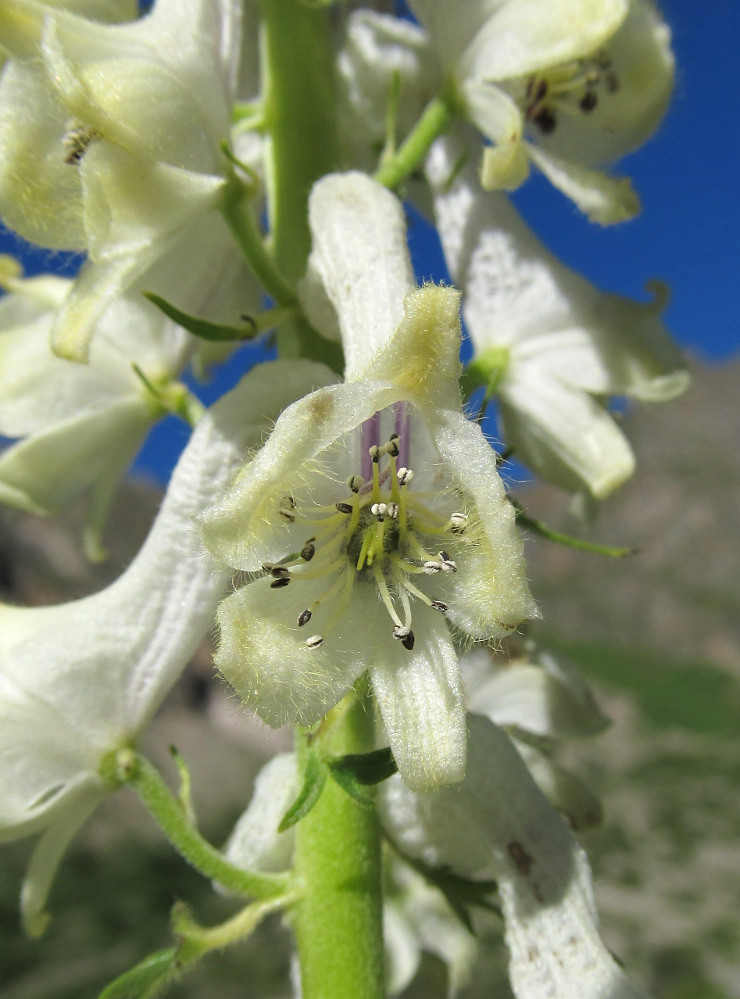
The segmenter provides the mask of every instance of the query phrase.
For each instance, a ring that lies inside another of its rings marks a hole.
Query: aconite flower
[[[492,451],[478,427],[463,416],[458,385],[460,333],[457,292],[432,285],[413,291],[402,208],[394,196],[361,174],[331,175],[314,186],[309,210],[314,247],[303,297],[314,319],[340,331],[348,360],[344,383],[324,385],[284,410],[263,447],[247,463],[224,498],[201,518],[206,542],[215,554],[247,575],[246,581],[219,608],[221,640],[216,663],[246,702],[270,725],[315,724],[367,669],[399,769],[410,787],[423,788],[461,780],[465,763],[465,710],[454,634],[468,641],[494,641],[537,612],[526,584],[520,544]]]

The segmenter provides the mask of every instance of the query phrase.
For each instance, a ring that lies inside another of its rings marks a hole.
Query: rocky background
[[[740,999],[740,608],[740,410],[738,406],[739,362],[720,368],[697,368],[693,392],[671,406],[635,409],[625,420],[638,457],[638,476],[604,507],[586,536],[599,542],[641,548],[636,556],[612,561],[533,537],[528,542],[530,577],[545,617],[532,633],[544,645],[579,664],[614,723],[601,737],[566,746],[560,758],[600,795],[606,811],[604,825],[582,837],[595,869],[598,900],[607,944],[654,999]],[[18,930],[17,899],[29,843],[3,846],[0,867],[0,995],[5,999],[85,999],[149,952],[169,945],[168,912],[175,898],[189,901],[204,924],[228,917],[234,907],[180,861],[127,791],[118,793],[93,818],[68,855],[51,899],[54,919],[43,941],[27,941]],[[221,842],[249,798],[251,783],[263,760],[290,737],[265,731],[247,718],[212,674],[206,644],[161,712],[147,750],[171,773],[166,747],[176,743],[190,766],[200,827],[215,842]],[[60,525],[30,517],[8,518],[0,527],[0,580],[5,598],[35,604],[70,599],[103,586],[120,572],[140,544],[160,499],[156,489],[129,483],[116,504],[107,541],[111,558],[101,567],[89,567],[80,554],[75,519]],[[170,993],[181,999],[287,999],[288,938],[277,920],[264,924],[246,944],[210,961]],[[464,990],[463,999],[509,998],[497,925],[482,919],[483,971],[478,986]],[[563,496],[523,482],[514,489],[530,514],[561,530],[584,533],[568,516]],[[430,956],[406,999],[433,999],[446,996],[444,967]]]

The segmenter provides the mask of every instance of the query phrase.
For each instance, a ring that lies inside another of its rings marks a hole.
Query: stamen
[[[310,539],[304,544],[300,554],[302,561],[308,562],[312,560],[316,551],[313,541],[316,539]]]
[[[397,479],[400,486],[405,486],[410,484],[414,476],[414,472],[409,468],[403,466],[397,470]]]
[[[372,516],[376,517],[379,522],[382,522],[387,514],[388,508],[385,503],[376,503],[378,502],[372,504],[371,509]]]
[[[377,564],[373,568],[373,573],[376,584],[382,600],[391,618],[396,626],[401,629],[405,628],[394,606],[382,571]]]
[[[312,616],[312,611],[307,607],[298,617],[297,622],[298,626],[302,627],[309,622]]]
[[[462,533],[467,526],[469,518],[464,512],[454,512],[450,517],[450,529],[455,533]]]
[[[340,513],[350,515],[353,511],[353,507],[351,504],[344,502],[337,502],[335,505],[337,509]]]
[[[352,475],[346,480],[346,484],[353,493],[358,493],[364,484],[365,481],[363,477],[359,475]]]
[[[324,640],[323,636],[319,634],[314,635],[309,637],[305,642],[309,649],[316,649],[322,645]]]
[[[403,646],[410,651],[413,650],[415,642],[415,637],[414,633],[411,629],[404,627],[397,627],[392,630],[393,637],[400,641]]]
[[[430,604],[432,608],[443,613],[446,613],[448,609],[448,606],[445,602],[437,600],[433,600]]]
[[[457,572],[457,564],[446,551],[439,551],[439,557],[441,561],[441,567],[443,572]]]

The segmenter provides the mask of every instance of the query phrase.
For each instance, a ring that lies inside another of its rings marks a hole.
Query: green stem
[[[264,47],[264,124],[270,136],[271,163],[268,172],[268,188],[271,247],[275,265],[293,285],[304,275],[311,246],[311,238],[308,220],[308,198],[314,182],[338,166],[338,146],[336,130],[336,103],[329,9],[308,6],[303,0],[261,0]],[[278,332],[278,348],[282,357],[304,357],[323,361],[338,371],[342,370],[341,350],[338,345],[323,338],[303,319],[282,325]]]
[[[529,516],[519,502],[513,497],[509,495],[508,499],[514,507],[516,514],[516,522],[520,526],[530,530],[551,541],[568,547],[611,558],[624,558],[640,553],[638,548],[624,548],[608,546],[592,543],[552,529],[541,521]]]
[[[376,810],[361,806],[332,780],[328,780],[317,804],[296,826],[295,873],[301,894],[294,908],[292,921],[298,945],[303,999],[381,999],[385,995],[383,956],[380,834]],[[326,752],[336,755],[367,752],[374,747],[374,728],[372,707],[364,687],[357,695],[353,692],[328,716],[319,736]],[[305,736],[300,736],[302,749],[305,755]]]
[[[113,779],[132,788],[136,793],[168,839],[185,860],[203,875],[238,893],[268,899],[285,895],[293,882],[287,875],[272,875],[246,871],[231,864],[190,824],[180,803],[172,793],[155,767],[133,749],[127,748],[119,751],[111,762],[114,772]],[[104,776],[109,772],[106,764]]]
[[[296,294],[266,249],[262,234],[251,206],[251,191],[234,177],[227,186],[221,205],[221,210],[227,223],[240,246],[248,264],[269,295],[280,305],[289,307],[297,304]]]
[[[374,176],[375,180],[391,189],[395,188],[413,172],[422,162],[434,141],[450,127],[456,115],[454,103],[447,95],[443,94],[432,99],[425,109],[417,123],[398,150],[384,161]]]

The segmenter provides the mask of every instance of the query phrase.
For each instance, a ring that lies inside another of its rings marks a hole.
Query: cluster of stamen
[[[525,95],[525,118],[545,134],[552,133],[556,129],[559,113],[574,114],[588,114],[594,110],[599,102],[601,94],[614,94],[619,88],[619,80],[612,68],[611,57],[605,52],[597,52],[594,56],[560,66],[546,74],[535,74],[528,80]]]
[[[408,650],[414,649],[415,635],[412,626],[412,600],[417,600],[444,614],[448,609],[445,601],[433,599],[412,582],[415,577],[458,572],[455,557],[439,546],[441,539],[453,539],[465,531],[468,517],[462,511],[446,516],[430,508],[408,488],[414,477],[413,470],[399,463],[401,437],[395,432],[384,445],[374,444],[367,449],[371,478],[353,474],[346,480],[349,496],[331,505],[312,505],[307,511],[291,496],[282,497],[278,513],[289,523],[309,523],[314,531],[299,551],[278,562],[262,566],[272,589],[282,589],[295,582],[325,578],[328,586],[318,598],[298,614],[297,627],[304,628],[322,609],[322,631],[304,640],[309,649],[318,649],[339,619],[350,598],[355,582],[373,582],[390,619],[392,635]]]

